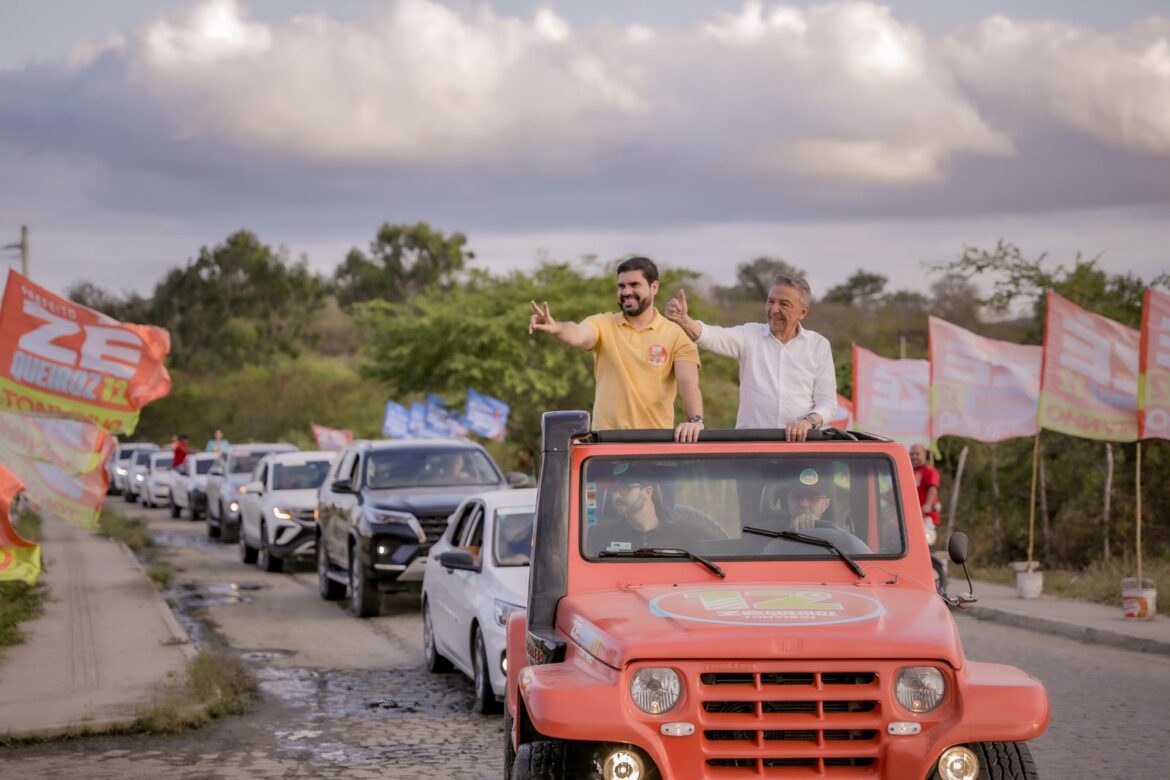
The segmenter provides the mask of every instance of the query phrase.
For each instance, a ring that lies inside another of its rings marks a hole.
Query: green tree
[[[728,287],[716,287],[715,293],[719,301],[725,305],[733,305],[744,301],[761,304],[765,301],[776,277],[782,275],[796,277],[805,277],[805,272],[782,259],[762,256],[748,262],[742,263],[737,267],[736,284]]]
[[[386,223],[382,225],[370,245],[369,256],[354,247],[334,273],[334,283],[339,302],[345,306],[377,300],[383,300],[395,303],[406,301],[422,290],[434,285],[449,287],[458,273],[463,271],[468,261],[474,258],[474,253],[465,249],[467,240],[464,234],[457,232],[447,236],[423,222],[408,226]]]
[[[866,305],[876,303],[883,295],[888,278],[882,275],[859,269],[844,282],[830,289],[823,298],[824,302],[838,303],[848,305]]]

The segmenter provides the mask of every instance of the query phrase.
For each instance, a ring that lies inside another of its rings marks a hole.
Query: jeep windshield
[[[391,489],[409,487],[424,487],[498,485],[502,478],[487,456],[478,450],[449,448],[432,450],[418,449],[397,449],[372,452],[366,462],[366,486],[370,489]]]
[[[581,550],[586,559],[614,564],[630,560],[635,551],[651,548],[685,550],[712,560],[838,559],[838,550],[850,558],[897,557],[906,554],[906,541],[893,462],[888,456],[849,452],[833,457],[799,455],[714,453],[688,457],[650,458],[590,457],[584,465],[581,496]],[[796,535],[812,537],[831,543],[823,547],[801,541]],[[784,532],[782,536],[757,533],[745,529]]]

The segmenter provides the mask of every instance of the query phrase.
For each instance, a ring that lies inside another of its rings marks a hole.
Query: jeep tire
[[[565,777],[565,743],[553,740],[543,740],[519,745],[512,769],[511,780],[560,780]]]
[[[341,583],[336,581],[329,576],[329,565],[323,539],[318,537],[316,544],[316,565],[318,577],[318,587],[320,598],[329,601],[335,601],[341,599],[345,594],[345,586]]]
[[[369,580],[361,569],[360,556],[356,549],[352,549],[350,554],[349,571],[349,607],[354,616],[364,618],[376,615],[380,610],[381,595]]]
[[[1038,780],[1039,776],[1027,744],[1022,742],[986,742],[967,745],[976,755],[980,763],[979,780]],[[928,780],[939,780],[939,774],[936,766],[930,774]]]

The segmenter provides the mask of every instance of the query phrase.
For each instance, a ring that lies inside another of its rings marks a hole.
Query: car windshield
[[[171,469],[173,461],[173,455],[167,455],[165,456],[156,456],[151,461],[151,468],[155,471],[167,471]]]
[[[397,449],[371,452],[366,464],[366,486],[372,489],[386,489],[419,486],[492,485],[499,483],[500,478],[492,463],[484,453],[471,449]]]
[[[138,465],[145,465],[149,463],[151,451],[145,450],[135,452],[133,464]]]
[[[681,549],[716,560],[838,557],[834,550],[786,538],[776,538],[767,532],[793,531],[827,541],[851,557],[904,555],[906,542],[892,460],[884,455],[850,454],[833,457],[770,455],[713,454],[696,457],[662,459],[595,457],[586,460],[581,499],[581,550],[588,559],[610,562],[623,560],[614,554],[648,548]]]
[[[231,474],[251,473],[254,469],[259,460],[272,451],[257,451],[237,453],[232,455],[232,459]]]
[[[495,533],[494,546],[496,563],[500,566],[521,566],[530,564],[534,518],[534,510],[526,507],[497,508],[495,516]]]
[[[300,464],[289,464],[277,463],[273,465],[272,478],[272,490],[281,490],[316,489],[321,486],[330,467],[331,463],[328,459]]]
[[[214,457],[205,459],[199,459],[194,462],[194,466],[197,474],[205,474],[209,473],[215,461]]]

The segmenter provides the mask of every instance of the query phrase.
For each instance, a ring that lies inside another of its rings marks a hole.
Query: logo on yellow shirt
[[[650,365],[657,367],[665,365],[667,358],[667,351],[661,344],[652,344],[647,351],[647,359]]]

